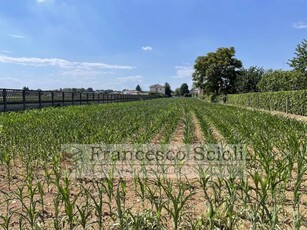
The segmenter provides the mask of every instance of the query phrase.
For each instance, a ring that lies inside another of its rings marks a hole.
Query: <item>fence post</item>
[[[74,92],[72,92],[71,97],[72,101],[72,105],[74,105]]]
[[[80,100],[80,105],[82,105],[82,92],[79,93],[79,100],[80,98],[79,102]]]
[[[52,106],[54,106],[54,92],[52,90],[51,94]]]
[[[22,98],[23,106],[23,110],[27,109],[26,108],[26,99],[25,90],[22,90]]]
[[[63,107],[65,104],[65,92],[62,92],[62,97]]]
[[[3,109],[5,113],[7,110],[7,93],[6,89],[3,89],[3,107],[4,105]]]
[[[94,104],[95,101],[95,93],[92,93],[92,100]]]
[[[86,95],[87,95],[87,104],[89,104],[89,96],[88,91]]]
[[[38,94],[39,108],[43,107],[42,106],[41,95],[41,89],[40,91],[39,89]]]
[[[100,93],[97,94],[98,98],[98,104],[100,104]]]

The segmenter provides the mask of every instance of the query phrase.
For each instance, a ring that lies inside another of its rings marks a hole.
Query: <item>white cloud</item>
[[[176,72],[176,76],[172,77],[173,78],[191,78],[194,71],[194,70],[192,66],[175,66]]]
[[[2,81],[7,82],[8,81],[16,83],[24,83],[24,81],[22,81],[19,79],[12,77],[0,77],[0,83]]]
[[[137,76],[132,76],[122,77],[116,78],[117,81],[122,83],[125,82],[140,82],[138,83],[142,82],[142,80],[144,77],[140,75],[135,75]]]
[[[14,38],[23,39],[26,37],[22,35],[13,34],[9,34],[7,35]]]
[[[0,54],[0,63],[10,63],[23,65],[30,66],[38,66],[36,67],[42,66],[50,66],[57,67],[65,69],[86,69],[88,70],[96,68],[101,69],[134,69],[135,67],[123,65],[112,65],[103,63],[95,62],[75,62],[57,58],[46,58],[24,57],[17,57],[1,56]]]
[[[150,46],[143,46],[142,49],[144,51],[151,51],[154,49]]]
[[[4,50],[0,51],[3,53],[14,53],[12,51]]]
[[[115,73],[112,71],[103,71],[105,72],[93,70],[81,69],[71,69],[73,70],[68,69],[70,70],[61,71],[60,75],[62,76],[73,77],[90,78],[94,78],[105,75],[112,75]]]
[[[307,29],[307,23],[300,21],[301,22],[296,22],[292,24],[293,27],[297,29]]]
[[[53,0],[36,0],[37,3],[41,4],[49,2],[53,2]]]

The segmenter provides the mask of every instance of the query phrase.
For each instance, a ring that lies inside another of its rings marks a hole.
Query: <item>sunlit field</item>
[[[167,98],[142,101],[110,104],[71,106],[0,114],[0,229],[303,229],[307,228],[307,124],[293,119],[272,115],[268,113],[225,105],[208,103],[195,98]],[[148,177],[135,173],[128,177],[118,177],[112,169],[98,178],[76,178],[69,175],[70,156],[61,151],[61,144],[82,144],[115,144],[119,143],[134,144],[239,144],[246,146],[246,159],[243,177],[222,177],[211,175],[204,166],[190,169],[197,173],[193,178],[184,176],[179,171],[171,177],[160,172]]]

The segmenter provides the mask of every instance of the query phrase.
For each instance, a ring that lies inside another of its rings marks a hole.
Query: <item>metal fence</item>
[[[126,102],[130,101],[145,100],[157,98],[160,96],[152,95],[138,95],[116,94],[109,94],[92,92],[74,92],[52,91],[30,90],[6,89],[0,89],[0,111],[4,112],[41,108],[51,106],[57,106],[78,105],[100,103]]]

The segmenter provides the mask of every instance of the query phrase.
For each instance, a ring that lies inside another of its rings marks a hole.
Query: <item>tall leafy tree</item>
[[[288,65],[289,63],[289,66],[294,68],[294,70],[301,72],[302,72],[307,75],[307,41],[305,38],[299,45],[298,43],[295,54],[295,57],[292,58],[294,59],[290,59]]]
[[[176,88],[174,92],[175,97],[176,96],[180,96],[181,95],[181,91],[180,88]]]
[[[262,78],[265,73],[265,70],[262,68],[254,66],[249,67],[251,68],[246,69],[242,69],[240,74],[237,78],[236,85],[236,92],[240,93],[257,92],[259,91],[257,85]]]
[[[189,90],[187,83],[183,83],[180,88],[180,92],[181,96],[183,96],[189,94],[190,91]]]
[[[239,74],[239,70],[242,66],[242,62],[235,58],[235,50],[234,46],[229,48],[218,48],[216,52],[210,52],[205,56],[199,56],[196,60],[194,66],[193,80],[195,86],[202,88],[207,92],[218,94],[221,92],[228,93],[236,93],[235,85],[236,79]]]
[[[136,86],[136,91],[141,92],[142,90],[139,84]]]
[[[171,97],[171,93],[172,93],[171,89],[170,84],[166,82],[164,86],[165,88],[165,95],[169,97]]]
[[[87,88],[86,91],[87,92],[94,92],[93,88],[89,87],[91,88]],[[82,90],[82,89],[81,88],[81,90]]]

